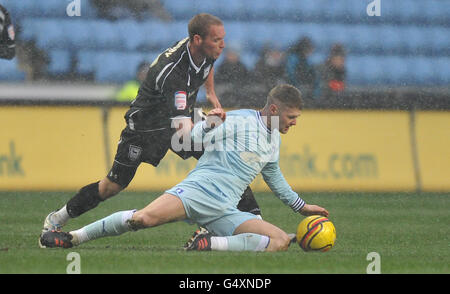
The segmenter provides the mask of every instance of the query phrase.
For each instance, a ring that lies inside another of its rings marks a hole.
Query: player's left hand
[[[301,210],[300,211],[301,214],[305,216],[314,215],[321,215],[323,216],[328,217],[329,213],[326,209],[321,207],[317,205],[313,205],[305,204]]]
[[[208,127],[213,128],[217,127],[226,120],[226,112],[221,108],[215,108],[213,109],[207,113],[206,123]]]

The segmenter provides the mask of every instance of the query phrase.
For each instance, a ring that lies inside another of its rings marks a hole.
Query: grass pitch
[[[44,218],[51,211],[65,204],[74,193],[34,192],[0,192],[0,273],[65,273],[70,261],[66,260],[69,252],[80,253],[81,273],[126,273],[219,274],[286,274],[309,273],[350,273],[363,274],[371,261],[366,259],[369,252],[376,252],[380,255],[381,273],[450,273],[450,193],[415,194],[389,193],[342,193],[334,194],[311,193],[301,194],[308,203],[317,204],[327,208],[337,231],[336,246],[326,253],[304,252],[295,244],[286,252],[269,253],[265,252],[184,252],[182,246],[196,228],[183,222],[173,223],[154,228],[96,240],[71,249],[40,249],[37,242]],[[117,211],[143,207],[160,194],[124,192],[101,204],[95,209],[71,221],[64,229],[70,231]],[[256,198],[262,209],[264,219],[289,232],[294,232],[303,216],[296,214],[270,193],[257,193]]]

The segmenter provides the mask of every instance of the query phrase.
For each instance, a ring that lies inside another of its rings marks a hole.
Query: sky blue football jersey
[[[272,191],[287,205],[291,206],[294,211],[300,210],[306,204],[291,188],[283,176],[279,166],[280,134],[277,129],[270,131],[266,125],[266,118],[261,116],[259,111],[247,109],[228,111],[225,122],[216,128],[208,130],[203,122],[195,124],[190,136],[194,142],[203,142],[205,151],[195,167],[188,175],[185,181],[197,183],[207,191],[221,191],[209,193],[216,199],[237,205],[245,189],[255,178],[260,173]]]

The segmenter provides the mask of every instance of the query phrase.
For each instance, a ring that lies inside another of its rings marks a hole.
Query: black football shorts
[[[146,162],[156,167],[167,152],[170,147],[172,133],[171,129],[158,130],[147,132],[139,132],[133,131],[126,127],[121,134],[113,164],[113,165],[107,176],[112,181],[118,184],[123,188],[127,187],[133,178],[141,162]]]

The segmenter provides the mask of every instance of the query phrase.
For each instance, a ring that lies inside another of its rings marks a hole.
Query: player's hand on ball
[[[300,211],[301,214],[305,216],[314,215],[321,215],[323,216],[328,217],[329,213],[326,209],[321,207],[317,205],[313,205],[305,204],[301,210]]]
[[[226,117],[226,112],[221,108],[215,108],[208,112],[207,115],[206,121],[207,127],[212,128],[218,127],[219,125],[225,121]]]

